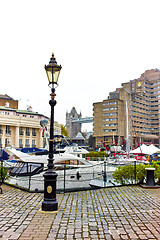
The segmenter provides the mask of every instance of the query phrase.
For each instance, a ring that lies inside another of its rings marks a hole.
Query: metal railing
[[[0,173],[1,171],[0,185],[0,192],[2,195],[2,189],[1,185],[3,184],[3,162],[2,157],[3,153],[1,149],[0,151],[0,155],[1,163],[1,167],[0,165],[1,170]]]
[[[99,160],[90,161],[93,165],[89,166],[85,165],[80,165],[75,168],[72,166],[67,165],[63,165],[63,169],[58,171],[55,167],[55,171],[58,173],[57,182],[57,191],[58,193],[62,192],[79,191],[84,190],[105,187],[118,186],[121,184],[114,182],[113,175],[113,174],[117,168],[118,168],[119,164],[114,165],[110,163],[104,159],[97,159]],[[42,173],[40,173],[32,176],[25,176],[21,177],[17,176],[10,176],[5,182],[20,188],[23,189],[27,190],[31,192],[43,192],[44,186],[44,180],[43,176],[44,172],[38,171]],[[135,171],[135,176],[131,183],[129,180],[127,184],[136,184],[136,163],[135,161],[131,162],[131,160],[129,164],[134,165]],[[21,171],[19,169],[17,172]]]

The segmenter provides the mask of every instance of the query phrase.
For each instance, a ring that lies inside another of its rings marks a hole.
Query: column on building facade
[[[19,148],[19,128],[20,127],[16,126],[15,131],[15,147],[18,148]]]
[[[42,148],[43,148],[43,143],[42,130],[39,130],[39,147]]]

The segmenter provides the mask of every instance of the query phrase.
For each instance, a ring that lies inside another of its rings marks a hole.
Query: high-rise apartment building
[[[117,88],[116,91],[109,93],[108,99],[93,104],[94,108],[94,135],[93,135],[96,139],[96,146],[101,145],[101,141],[107,141],[111,142],[114,138],[119,145],[125,145],[128,140],[130,148],[136,147],[139,142],[151,142],[159,146],[160,128],[159,124],[160,122],[160,70],[154,69],[145,71],[138,79],[132,80],[128,82],[121,84],[122,88]]]

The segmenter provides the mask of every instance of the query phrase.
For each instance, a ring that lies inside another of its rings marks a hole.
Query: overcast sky
[[[126,0],[56,0],[6,0],[0,2],[0,19],[1,25],[0,29],[1,33],[0,42],[0,94],[7,94],[16,99],[19,99],[19,108],[26,109],[26,105],[31,105],[33,110],[43,114],[50,115],[50,108],[48,102],[50,98],[50,89],[48,86],[47,77],[43,66],[47,65],[53,51],[58,64],[62,64],[62,68],[59,78],[59,86],[56,90],[56,95],[57,104],[55,108],[55,120],[65,125],[66,110],[70,112],[72,107],[75,106],[78,112],[81,112],[83,117],[92,116],[93,112],[93,103],[101,101],[107,98],[109,92],[114,91],[116,87],[120,87],[122,82],[126,82],[139,77],[146,69],[160,68],[160,0],[136,0],[132,1]]]

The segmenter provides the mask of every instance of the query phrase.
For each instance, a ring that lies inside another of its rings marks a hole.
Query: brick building
[[[18,109],[18,100],[15,100],[6,94],[4,95],[0,94],[0,106],[4,106],[9,107],[14,109]]]

